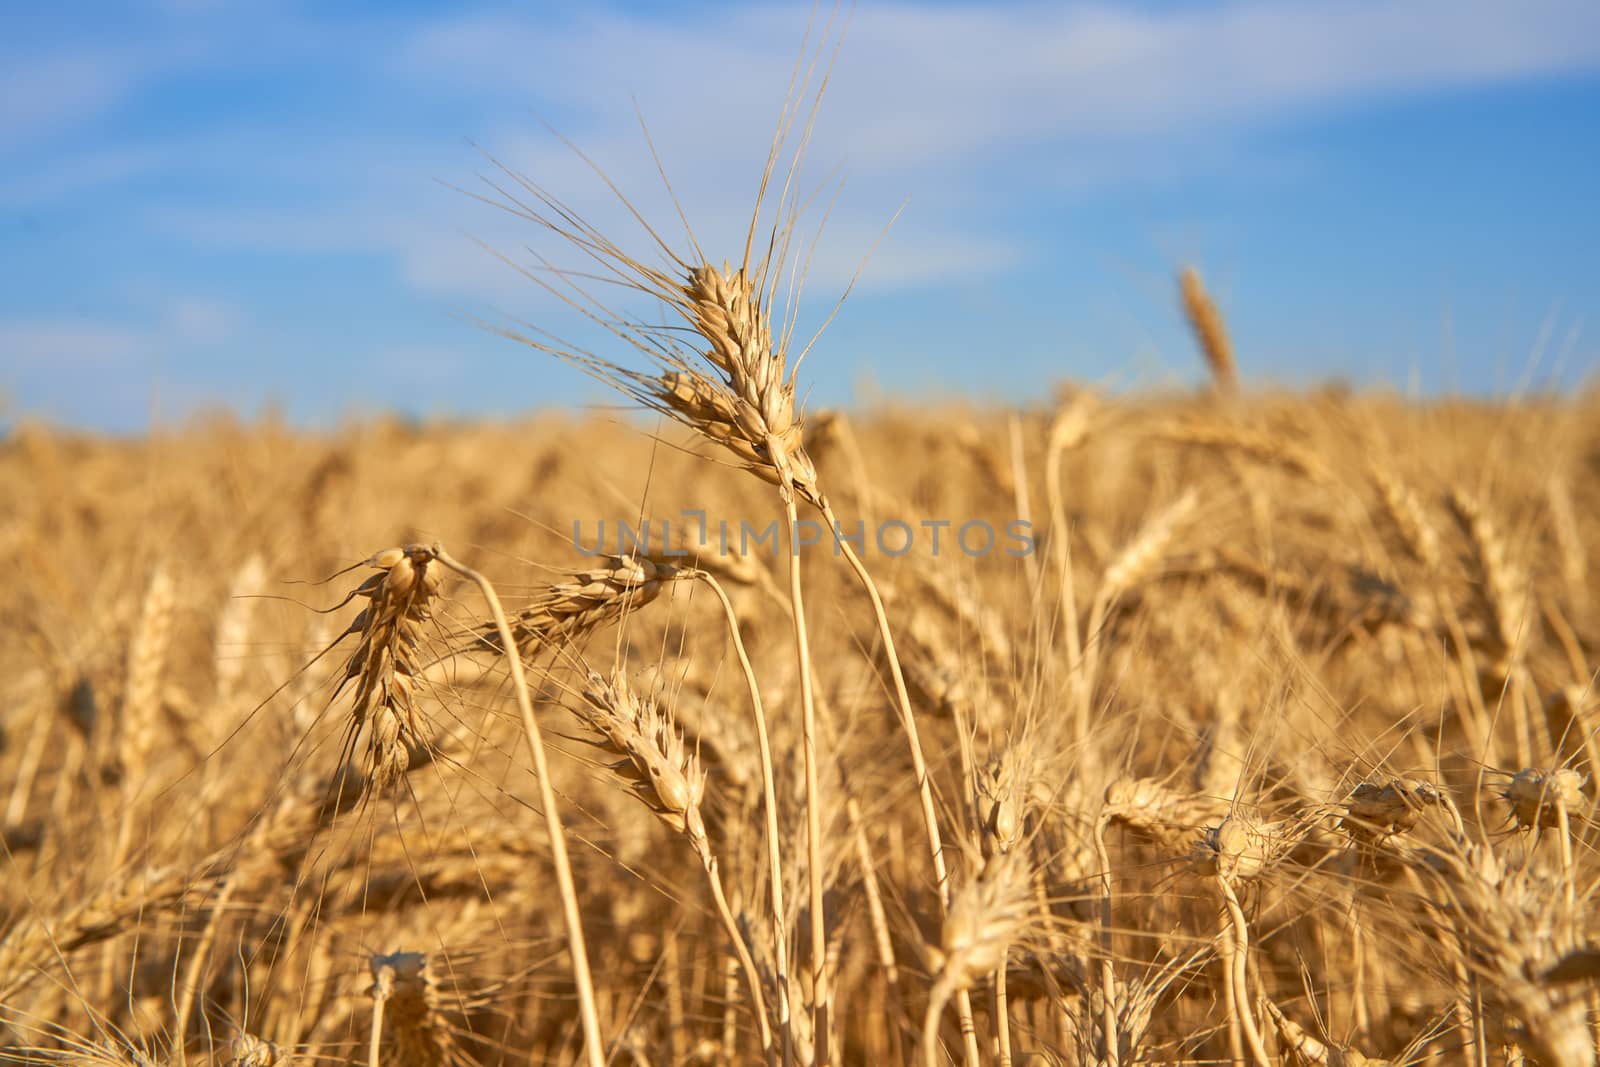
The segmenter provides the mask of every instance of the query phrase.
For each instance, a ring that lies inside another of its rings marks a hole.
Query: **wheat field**
[[[572,515],[592,550],[597,521],[677,520],[684,505],[765,526],[772,487],[609,417],[434,428],[373,421],[327,435],[217,422],[127,443],[21,427],[0,456],[13,575],[5,587],[4,887],[0,974],[7,1054],[84,1062],[366,1062],[379,1003],[378,1063],[580,1062],[583,1036],[546,824],[504,658],[475,585],[442,571],[395,658],[410,697],[366,696],[366,731],[349,736],[366,661],[355,603],[336,606],[376,568],[322,579],[390,544],[440,545],[491,577],[518,636],[577,890],[604,1053],[611,1062],[750,1062],[763,1054],[744,956],[754,961],[776,1058],[814,1063],[807,811],[818,811],[832,1055],[837,1062],[918,1062],[926,1022],[942,1058],[964,1056],[957,1002],[965,991],[980,1062],[1359,1062],[1345,1048],[1390,1061],[1594,1063],[1593,651],[1598,621],[1590,591],[1600,440],[1594,400],[1423,406],[1376,395],[1098,398],[1077,390],[1054,411],[814,415],[804,444],[841,514],[978,518],[1001,526],[1032,501],[1036,552],[863,554],[881,590],[920,738],[951,894],[943,913],[886,651],[860,584],[827,545],[802,549],[818,760],[808,787],[785,553],[676,556],[585,557],[573,546]],[[749,657],[769,735],[776,822],[766,820],[760,750],[740,650]],[[773,923],[768,825],[777,829],[784,922]]]
[[[662,237],[643,250],[615,243],[525,177],[505,172],[483,194],[586,264],[528,275],[610,332],[611,350],[576,349],[531,326],[495,325],[509,339],[584,369],[645,411],[458,423],[369,418],[326,433],[217,416],[127,440],[19,423],[0,445],[5,641],[0,647],[0,1061],[88,1064],[1019,1064],[1529,1064],[1594,1067],[1600,1035],[1596,796],[1600,401],[1594,393],[1466,402],[1345,389],[1277,393],[1240,376],[1223,317],[1192,270],[1174,288],[1211,375],[1198,389],[1109,393],[1061,378],[1050,402],[1010,410],[893,403],[865,411],[804,410],[803,345],[786,320],[785,267],[804,257],[784,136],[809,121],[804,107],[785,112],[742,254]],[[651,321],[612,311],[584,284],[595,276],[658,302]]]

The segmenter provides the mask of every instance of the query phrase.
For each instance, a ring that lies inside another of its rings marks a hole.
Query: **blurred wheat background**
[[[894,411],[810,419],[806,446],[843,512],[1009,519],[1031,502],[1040,551],[1026,559],[916,550],[899,559],[870,558],[898,636],[958,899],[1006,856],[1011,904],[982,903],[975,932],[944,927],[882,645],[860,591],[827,549],[807,556],[833,1046],[840,1062],[913,1062],[938,981],[967,989],[982,1062],[1224,1062],[1259,1041],[1271,1063],[1397,1061],[1593,1063],[1595,910],[1593,557],[1600,451],[1593,397],[1496,405],[1408,404],[1377,394],[1110,397],[1069,389],[1053,411]],[[22,427],[0,453],[6,499],[4,823],[0,990],[7,1055],[81,1062],[365,1062],[380,996],[379,1063],[566,1062],[580,1057],[577,1008],[545,832],[503,661],[481,642],[484,611],[473,586],[448,573],[416,635],[415,732],[391,790],[368,790],[362,750],[345,763],[349,688],[332,702],[354,639],[318,658],[357,609],[328,610],[367,573],[316,582],[390,544],[439,541],[492,577],[513,616],[558,604],[617,609],[526,643],[588,939],[599,1022],[612,1062],[744,1062],[761,1055],[750,997],[696,854],[710,848],[773,1012],[787,983],[791,1059],[812,1062],[799,706],[782,557],[700,559],[729,594],[734,630],[704,582],[672,577],[695,559],[588,560],[573,551],[571,516],[670,517],[687,505],[766,524],[769,488],[607,418],[525,424],[421,427],[379,420],[326,435],[218,422],[126,444]],[[695,794],[705,845],[632,795],[585,710],[591,670],[654,700],[706,778]],[[756,738],[731,633],[748,649],[768,716],[786,888],[789,974],[776,973]],[[932,1021],[942,1048],[963,1055],[955,1012]]]

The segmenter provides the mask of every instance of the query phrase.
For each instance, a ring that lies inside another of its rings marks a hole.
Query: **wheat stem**
[[[1012,1059],[1007,984],[1007,962],[1003,959],[993,975],[994,989],[997,1053],[1000,1067],[1012,1067]]]
[[[236,883],[236,877],[226,876],[210,906],[205,927],[185,971],[179,999],[174,1016],[172,1032],[180,1060],[186,1062],[186,1042],[188,1023],[206,961],[215,939],[223,912],[232,896]]]
[[[726,898],[716,860],[708,851],[701,856],[718,914],[727,931],[751,992],[752,1004],[760,1032],[761,1045],[770,1065],[773,1058],[773,1041],[759,972]]]
[[[381,1043],[384,1009],[387,999],[387,992],[375,987],[372,997],[372,1006],[368,1053],[368,1067],[381,1067],[380,1047]]]
[[[790,595],[794,610],[792,621],[802,702],[802,736],[806,798],[807,849],[813,1008],[814,1013],[813,1038],[816,1067],[826,1067],[830,1053],[828,988],[826,969],[827,940],[824,907],[824,875],[822,855],[821,797],[817,769],[815,704],[801,580],[800,546],[797,542],[798,517],[794,493],[783,494],[790,538]]]
[[[763,788],[776,972],[782,980],[788,975],[787,938],[777,805],[771,751],[760,690],[740,633],[736,612],[722,585],[709,573],[700,570],[697,575],[709,585],[723,608],[729,632],[750,696],[757,736]],[[790,1014],[787,980],[778,982],[779,1022],[787,1052]]]
[[[450,556],[440,544],[432,545],[432,554],[440,562],[477,585],[494,619],[510,674],[540,792],[562,906],[589,1067],[605,1067],[604,1050],[576,892],[545,749],[528,693],[528,685],[515,639],[495,589],[486,577]],[[377,1067],[375,1037],[371,1067]]]
[[[949,879],[928,770],[904,676],[880,592],[866,567],[849,542],[836,537],[839,529],[836,516],[830,507],[823,506],[823,515],[835,531],[836,543],[870,599],[895,688],[902,728],[907,738],[918,788],[924,825],[942,907],[948,909],[950,897]]]
[[[1255,1020],[1248,993],[1248,954],[1249,944],[1246,920],[1236,895],[1227,876],[1219,872],[1218,883],[1226,905],[1226,913],[1231,929],[1233,950],[1230,962],[1232,973],[1231,987],[1234,999],[1231,1009],[1237,1017],[1256,1067],[1274,1067],[1273,1062],[1266,1052],[1261,1033]]]
[[[866,567],[849,542],[840,537],[837,516],[825,499],[818,506],[834,534],[836,547],[840,549],[870,599],[895,688],[902,728],[907,738],[918,788],[922,814],[942,909],[948,911],[950,896],[949,880],[929,775],[907,687],[880,592]],[[966,1060],[969,1067],[976,1067],[979,1059],[969,993],[962,989],[957,995],[958,1010],[966,1037]]]
[[[1074,709],[1075,741],[1081,746],[1088,736],[1090,704],[1087,694],[1080,689],[1083,683],[1083,647],[1080,633],[1071,550],[1070,528],[1066,516],[1061,469],[1063,453],[1071,438],[1060,430],[1063,424],[1059,418],[1053,430],[1046,454],[1045,485],[1051,525],[1050,538],[1058,572],[1058,607],[1066,630],[1070,691],[1075,692]]]
[[[1099,974],[1103,999],[1101,1023],[1103,1034],[1103,1056],[1107,1067],[1119,1067],[1119,1047],[1116,1022],[1115,975],[1112,958],[1113,886],[1110,860],[1105,841],[1105,831],[1108,820],[1104,814],[1095,821],[1093,838],[1097,861],[1100,871],[1100,950]]]

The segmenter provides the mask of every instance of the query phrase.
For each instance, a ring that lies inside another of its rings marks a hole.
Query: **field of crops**
[[[325,435],[217,421],[127,442],[19,426],[0,450],[6,556],[0,910],[1,1055],[93,1063],[921,1062],[1106,1063],[1595,1062],[1595,649],[1600,636],[1592,579],[1600,489],[1600,412],[1593,399],[1432,406],[1348,393],[1104,397],[1064,387],[1048,410],[813,412],[790,444],[800,551],[756,538],[787,513],[778,487],[737,467],[762,463],[672,425],[605,418],[433,427],[374,420]],[[476,574],[504,605],[499,628]]]

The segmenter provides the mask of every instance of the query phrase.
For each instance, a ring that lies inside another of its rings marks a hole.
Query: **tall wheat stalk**
[[[589,1067],[605,1067],[604,1049],[577,894],[566,846],[565,837],[541,734],[530,700],[528,686],[516,640],[495,589],[486,577],[449,556],[437,542],[429,549],[433,558],[477,585],[491,613],[511,677],[513,694],[520,712],[529,754],[533,763],[554,864],[584,1037],[584,1051]]]

